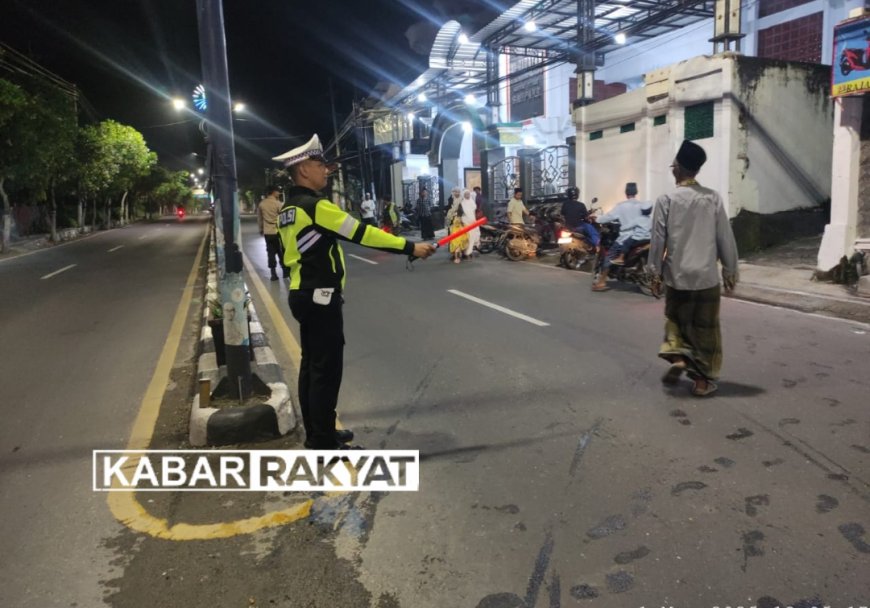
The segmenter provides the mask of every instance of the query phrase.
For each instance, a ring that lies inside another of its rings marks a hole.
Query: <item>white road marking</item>
[[[487,301],[457,290],[449,289],[448,292],[471,301],[493,309],[508,315],[541,327],[549,326],[550,324],[534,318]]]
[[[124,245],[120,245],[118,246],[113,248],[107,251],[109,252],[113,252],[123,247],[124,247]]]
[[[353,254],[347,254],[348,256],[362,261],[371,264],[376,265],[379,263]]]
[[[147,237],[148,235],[149,234],[144,234],[137,239],[141,240]]]
[[[76,266],[78,264],[72,264],[56,271],[43,276],[41,279],[47,279],[59,274]]]

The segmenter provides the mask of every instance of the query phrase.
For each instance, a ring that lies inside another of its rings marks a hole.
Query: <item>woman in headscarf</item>
[[[462,194],[459,208],[457,213],[460,217],[463,226],[468,226],[476,221],[476,214],[477,206],[473,194],[469,189],[465,189]],[[471,261],[474,248],[478,245],[480,237],[480,232],[479,228],[475,228],[467,233],[468,242],[462,255]]]

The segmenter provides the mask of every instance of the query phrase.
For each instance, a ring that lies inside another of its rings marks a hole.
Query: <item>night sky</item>
[[[471,34],[499,14],[497,3],[460,0],[421,2],[414,0],[223,0],[232,99],[244,102],[251,112],[235,125],[236,134],[245,141],[237,145],[240,178],[274,165],[267,159],[303,142],[315,131],[326,144],[333,136],[329,99],[329,79],[333,80],[339,125],[351,110],[352,99],[369,95],[379,81],[391,81],[403,86],[427,67],[428,51],[438,27],[448,19],[458,19]],[[163,164],[171,168],[192,168],[197,160],[190,152],[205,153],[195,121],[174,125],[191,117],[174,110],[168,98],[179,95],[188,99],[201,74],[195,0],[3,0],[0,15],[0,39],[78,87],[101,119],[111,118],[140,130]]]

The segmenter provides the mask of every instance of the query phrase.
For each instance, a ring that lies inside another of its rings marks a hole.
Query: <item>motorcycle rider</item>
[[[598,246],[600,240],[600,236],[594,225],[587,221],[588,215],[588,211],[584,203],[579,200],[579,189],[576,187],[569,187],[566,191],[567,200],[562,203],[561,214],[569,231],[581,233],[585,235],[587,243],[594,249]]]
[[[651,214],[653,206],[651,202],[637,200],[638,189],[636,183],[628,182],[625,188],[626,200],[619,203],[608,213],[597,219],[598,223],[602,224],[619,221],[620,225],[620,233],[616,241],[607,254],[597,281],[592,287],[593,292],[605,291],[609,289],[606,284],[609,273],[609,269],[612,264],[621,265],[624,261],[624,256],[635,246],[644,241],[649,241],[651,233]]]

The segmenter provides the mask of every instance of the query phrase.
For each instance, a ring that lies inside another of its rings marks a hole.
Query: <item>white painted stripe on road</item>
[[[108,250],[108,252],[113,252],[118,250],[123,247],[124,247],[124,245],[120,245],[118,246]]]
[[[358,256],[354,254],[347,254],[348,256],[362,261],[371,264],[376,265],[379,263],[378,262],[364,258],[365,257]]]
[[[76,266],[78,264],[72,264],[56,271],[43,276],[41,279],[47,279],[59,274]]]
[[[142,236],[138,237],[138,240],[141,240],[148,237],[148,234],[143,234]]]
[[[541,327],[545,327],[551,325],[548,323],[512,310],[501,306],[476,297],[457,290],[449,289],[448,292],[461,297],[511,316]]]

